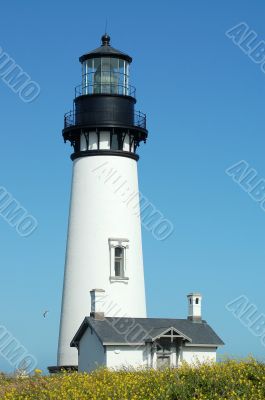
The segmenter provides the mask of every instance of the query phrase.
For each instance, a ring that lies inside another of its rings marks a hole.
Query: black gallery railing
[[[104,123],[108,124],[115,120],[115,124],[124,125],[124,121],[120,120],[121,121],[117,120],[117,114],[115,110],[93,111],[89,112],[89,111],[78,113],[72,110],[64,115],[64,128],[68,128],[74,126],[78,126],[96,124],[100,121],[100,123]],[[133,116],[132,126],[138,127],[146,130],[146,114],[139,111],[136,111]]]

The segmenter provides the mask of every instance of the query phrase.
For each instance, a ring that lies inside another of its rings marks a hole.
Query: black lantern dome
[[[106,56],[110,57],[114,57],[126,60],[130,63],[132,62],[132,58],[128,55],[110,46],[110,36],[106,34],[102,36],[101,40],[102,42],[101,46],[92,51],[85,54],[79,58],[79,60],[82,64],[85,60],[92,58]]]
[[[74,109],[65,115],[63,134],[65,141],[69,140],[75,149],[71,157],[73,159],[84,156],[99,155],[116,155],[129,157],[138,160],[139,156],[135,152],[141,141],[147,141],[146,115],[140,112],[135,112],[134,107],[136,102],[135,93],[135,88],[129,84],[129,66],[132,61],[131,57],[110,46],[110,37],[106,34],[101,37],[102,45],[98,48],[85,54],[79,58],[82,65],[82,83],[75,88]]]

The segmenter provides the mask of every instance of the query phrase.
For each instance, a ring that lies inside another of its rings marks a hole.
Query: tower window
[[[121,247],[116,247],[115,250],[115,277],[124,277],[124,249]]]
[[[123,145],[122,136],[118,134],[114,133],[113,135],[112,133],[111,144],[111,149],[114,150],[123,150]]]
[[[196,299],[195,303],[198,304],[199,304],[199,298],[196,298]]]
[[[129,241],[128,239],[124,238],[108,238],[110,254],[110,282],[121,282],[125,283],[129,280],[128,275]]]
[[[119,150],[119,146],[118,135],[116,134],[112,134],[111,147],[112,150]]]

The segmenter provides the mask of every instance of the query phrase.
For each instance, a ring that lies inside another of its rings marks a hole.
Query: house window
[[[128,276],[128,258],[129,240],[120,238],[110,238],[109,241],[110,266],[110,282],[120,281],[125,282],[129,279]]]
[[[120,247],[116,247],[115,250],[115,259],[114,261],[115,277],[124,277],[124,248]]]

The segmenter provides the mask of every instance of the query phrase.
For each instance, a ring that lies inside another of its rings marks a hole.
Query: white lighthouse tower
[[[137,166],[138,157],[136,150],[140,143],[147,139],[146,118],[144,114],[135,112],[135,89],[129,85],[129,66],[132,61],[131,57],[111,47],[109,35],[102,36],[102,46],[80,57],[82,68],[82,84],[75,89],[74,110],[65,115],[63,134],[65,141],[69,141],[75,150],[71,156],[73,163],[73,174],[67,245],[58,352],[58,367],[75,367],[78,362],[77,350],[70,347],[70,343],[78,328],[91,307],[90,290],[99,289],[99,293],[104,294],[103,300],[105,317],[146,317],[146,310],[144,280]],[[134,207],[129,207],[128,203],[133,197]]]

